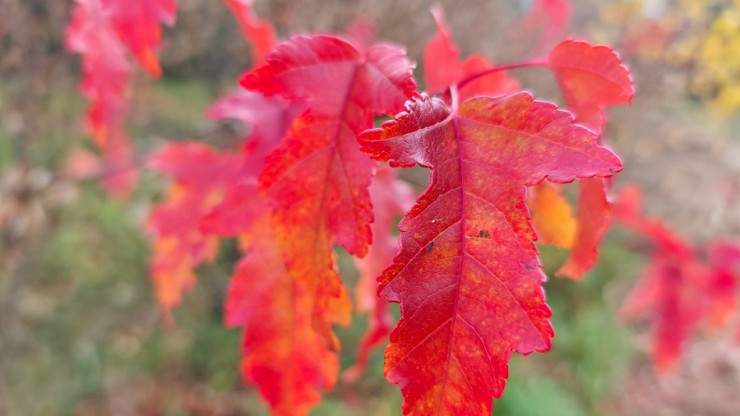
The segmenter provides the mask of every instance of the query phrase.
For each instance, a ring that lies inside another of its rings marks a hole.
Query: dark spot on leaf
[[[536,266],[534,265],[529,264],[525,264],[525,268],[528,270],[532,270],[536,268]]]
[[[426,253],[429,254],[432,250],[434,246],[434,242],[432,242],[428,245]]]
[[[489,231],[485,230],[480,230],[478,234],[478,237],[481,238],[487,238],[487,239],[491,238]]]

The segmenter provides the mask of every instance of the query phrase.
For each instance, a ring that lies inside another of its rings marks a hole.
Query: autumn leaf
[[[598,178],[581,179],[578,183],[579,187],[576,226],[574,238],[570,247],[571,251],[563,264],[556,272],[557,275],[569,277],[573,279],[578,280],[597,263],[598,255],[598,248],[611,223],[611,209],[607,197],[607,184],[605,180]],[[549,213],[550,217],[554,213]],[[542,211],[539,215],[543,215]]]
[[[238,120],[246,131],[241,139],[243,149],[244,163],[241,173],[242,177],[251,176],[256,177],[263,170],[266,156],[277,146],[291,126],[293,121],[305,109],[305,103],[299,102],[289,102],[278,97],[268,97],[255,92],[244,90],[228,94],[221,98],[208,109],[206,116],[210,119],[219,121],[232,120]]]
[[[252,44],[252,58],[254,65],[260,65],[264,63],[265,59],[275,46],[277,42],[277,36],[275,30],[271,24],[267,21],[259,19],[253,12],[253,6],[254,0],[224,0],[239,23],[244,38]]]
[[[444,14],[440,5],[432,7],[431,11],[437,26],[437,33],[425,46],[423,57],[424,69],[424,76],[427,92],[431,94],[441,93],[450,86],[465,78],[482,72],[493,67],[486,57],[478,54],[472,55],[461,63],[458,49],[453,40],[444,20]],[[480,95],[494,96],[517,92],[521,87],[515,79],[509,77],[506,71],[497,71],[474,80],[463,87],[459,90],[461,100]]]
[[[518,81],[508,75],[507,71],[500,70],[486,75],[486,76],[477,78],[465,84],[460,90],[460,101],[477,96],[496,96],[515,93],[522,89]],[[494,67],[494,66],[484,55],[474,54],[468,57],[461,65],[464,78],[465,77],[473,76]]]
[[[437,27],[437,33],[430,39],[425,47],[423,57],[423,66],[425,83],[427,92],[431,94],[439,93],[449,86],[461,79],[463,75],[460,63],[459,50],[454,43],[444,20],[443,10],[439,4],[431,8]]]
[[[712,241],[707,246],[707,260],[712,270],[706,291],[711,300],[712,306],[710,313],[710,327],[715,330],[721,328],[727,321],[731,314],[736,308],[738,295],[737,290],[739,278],[738,269],[740,265],[740,243],[725,241]]]
[[[330,349],[322,335],[315,330],[312,324],[312,291],[287,271],[279,241],[271,228],[267,206],[255,207],[255,215],[250,222],[246,244],[248,253],[239,263],[229,285],[225,309],[225,319],[228,326],[244,326],[242,370],[245,380],[256,384],[275,416],[305,416],[321,398],[321,391],[328,390],[334,386],[339,368],[338,354]]]
[[[571,248],[575,236],[576,226],[576,222],[572,215],[572,210],[570,206],[560,193],[559,188],[547,182],[543,182],[530,189],[530,197],[528,203],[532,210],[531,222],[537,233],[539,243],[548,244],[563,248]]]
[[[411,76],[412,67],[399,47],[381,44],[372,46],[362,53],[345,41],[329,36],[299,36],[277,46],[264,65],[245,75],[241,82],[244,87],[270,96],[278,95],[288,100],[307,101],[307,108],[295,121],[280,145],[268,155],[265,168],[259,179],[261,188],[274,208],[273,224],[284,248],[289,272],[310,290],[314,297],[314,323],[336,348],[337,342],[331,330],[331,323],[348,323],[350,307],[347,293],[334,267],[333,246],[337,243],[353,255],[364,256],[371,238],[372,209],[368,189],[375,164],[359,150],[356,137],[362,131],[372,126],[372,115],[394,113],[401,109],[404,101],[415,93],[415,85]]]
[[[676,365],[684,348],[684,344],[696,334],[701,324],[706,323],[715,330],[726,320],[735,302],[737,277],[735,268],[740,260],[740,247],[724,242],[714,242],[708,245],[707,261],[702,260],[693,247],[658,219],[648,217],[641,213],[642,195],[639,189],[634,186],[627,186],[621,192],[615,206],[615,216],[622,224],[649,239],[654,247],[649,264],[621,307],[621,315],[628,320],[646,319],[650,322],[652,335],[652,359],[657,370],[661,372],[671,371]]]
[[[613,50],[605,46],[594,46],[582,41],[566,40],[557,45],[550,53],[547,61],[556,78],[561,90],[568,109],[573,112],[578,123],[586,126],[598,133],[602,132],[606,120],[605,115],[605,108],[612,105],[629,104],[634,94],[634,86],[628,70]]]
[[[242,144],[242,155],[241,166],[235,180],[227,187],[223,198],[200,222],[200,230],[207,234],[215,234],[223,237],[236,236],[245,232],[255,215],[253,202],[258,201],[262,204],[257,185],[257,178],[264,168],[266,156],[277,146],[291,126],[294,119],[306,107],[304,102],[289,102],[278,97],[267,97],[251,91],[240,91],[223,96],[207,110],[207,117],[214,120],[239,120],[246,131],[240,140]]]
[[[537,38],[534,42],[534,49],[533,54],[538,55],[543,53],[563,36],[570,23],[573,12],[573,6],[570,0],[536,0],[532,2],[529,12],[515,28],[513,39],[531,38],[533,34],[537,34]]]
[[[618,56],[608,47],[591,45],[585,42],[566,40],[557,45],[548,55],[548,64],[555,75],[568,108],[574,113],[577,122],[591,129],[601,135],[606,121],[605,108],[609,106],[629,103],[634,95],[634,87],[628,70],[621,62]],[[596,262],[598,255],[598,247],[611,222],[610,206],[607,200],[608,183],[596,177],[579,181],[576,236],[569,256],[556,274],[579,280]],[[547,215],[541,211],[540,216]]]
[[[131,51],[136,58],[140,66],[148,72],[152,77],[157,78],[161,77],[161,67],[157,55],[162,43],[162,34],[161,23],[170,26],[174,24],[177,7],[177,0],[102,0],[120,39]]]
[[[66,38],[67,48],[71,51],[82,55],[82,63],[83,79],[80,87],[83,94],[91,103],[87,116],[88,124],[97,145],[104,150],[109,140],[109,132],[116,132],[121,129],[128,110],[126,94],[130,84],[131,68],[126,57],[125,49],[118,37],[108,18],[108,13],[100,0],[76,0],[73,18],[67,29]]]
[[[391,343],[386,350],[385,376],[391,383],[400,385],[405,399],[403,407],[405,415],[491,415],[491,398],[501,396],[508,373],[508,361],[513,350],[523,354],[548,350],[553,332],[548,319],[550,314],[541,285],[545,280],[534,244],[535,237],[524,202],[526,188],[547,179],[561,184],[580,177],[607,176],[621,170],[621,162],[611,151],[598,145],[595,134],[574,124],[571,116],[550,104],[534,101],[526,92],[498,98],[476,98],[463,102],[455,112],[439,99],[425,97],[408,102],[406,110],[380,128],[362,134],[362,148],[379,160],[389,160],[392,166],[410,167],[417,164],[431,169],[431,184],[400,224],[401,252],[380,278],[380,293],[390,301],[400,303],[401,319],[391,335]]]
[[[238,155],[222,154],[204,145],[195,143],[170,144],[150,156],[149,167],[169,175],[175,180],[165,200],[152,211],[147,222],[147,227],[153,240],[153,254],[150,267],[150,272],[155,285],[157,300],[167,317],[171,321],[171,310],[181,302],[183,292],[192,288],[195,283],[194,268],[206,261],[212,261],[217,253],[218,241],[216,237],[203,234],[199,229],[201,217],[210,211],[219,200],[225,189],[235,178],[241,166],[241,159]]]
[[[360,343],[357,359],[354,365],[345,371],[343,379],[348,382],[353,382],[364,372],[370,352],[377,346],[386,340],[392,328],[393,320],[386,300],[377,296],[377,278],[392,261],[399,250],[398,237],[390,232],[396,226],[395,217],[405,214],[413,205],[415,194],[412,188],[406,183],[398,179],[395,171],[384,164],[379,165],[369,190],[372,198],[374,213],[374,221],[372,225],[373,242],[366,257],[354,259],[360,274],[355,290],[355,302],[358,312],[370,315],[368,328]]]
[[[103,180],[103,185],[115,195],[125,197],[130,193],[137,181],[138,173],[134,168],[133,152],[123,125],[128,112],[128,100],[127,95],[131,77],[131,68],[127,59],[124,46],[119,39],[111,23],[108,12],[100,0],[76,0],[72,21],[67,28],[66,43],[68,50],[82,55],[82,80],[80,86],[82,94],[91,102],[87,112],[87,124],[94,142],[102,154],[96,164],[106,169],[99,169]]]
[[[650,318],[653,334],[652,359],[657,371],[664,372],[673,369],[683,350],[684,342],[693,335],[702,319],[703,311],[701,307],[702,299],[696,289],[696,281],[707,278],[708,270],[692,257],[676,258],[673,254],[658,250],[652,257],[649,265],[623,305],[621,311],[622,316],[627,319],[636,319],[647,314]]]

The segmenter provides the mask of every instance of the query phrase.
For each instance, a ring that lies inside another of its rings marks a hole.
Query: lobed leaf
[[[541,284],[545,281],[533,242],[536,238],[524,202],[526,188],[547,179],[564,183],[578,178],[611,175],[621,169],[621,162],[611,151],[598,145],[595,134],[574,124],[571,116],[550,104],[534,101],[530,95],[523,93],[498,98],[476,98],[465,101],[456,112],[437,99],[425,97],[408,102],[407,110],[379,128],[362,134],[362,148],[378,160],[389,160],[392,166],[412,166],[417,164],[431,169],[431,184],[400,224],[401,252],[380,278],[380,293],[390,301],[400,303],[401,319],[391,335],[391,343],[386,350],[385,374],[389,381],[400,386],[405,397],[403,408],[405,415],[491,415],[491,399],[501,395],[508,372],[508,361],[513,350],[523,354],[548,350],[553,333]]]
[[[107,168],[100,171],[105,174],[102,184],[116,195],[127,196],[135,185],[138,175],[134,168],[133,154],[129,140],[123,126],[128,110],[128,101],[127,94],[131,77],[131,68],[125,54],[125,50],[110,20],[108,11],[100,0],[77,0],[71,21],[66,32],[66,45],[69,50],[82,55],[82,67],[83,77],[80,87],[82,93],[91,103],[87,113],[87,124],[95,143],[102,153],[102,157],[98,164]]]
[[[306,285],[314,296],[314,323],[336,348],[338,344],[331,330],[331,323],[348,323],[350,304],[344,287],[334,268],[333,247],[336,243],[352,254],[365,256],[371,237],[372,208],[368,191],[375,164],[359,150],[356,137],[362,131],[372,126],[372,115],[393,113],[399,110],[406,99],[416,93],[411,74],[412,66],[400,48],[382,44],[372,46],[362,53],[345,41],[329,36],[299,36],[279,45],[262,66],[245,75],[241,83],[245,88],[291,100],[306,101],[306,109],[295,121],[280,145],[269,154],[258,183],[273,207],[273,224],[284,248],[289,272]]]

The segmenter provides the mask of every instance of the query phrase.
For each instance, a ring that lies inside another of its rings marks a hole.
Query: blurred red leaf
[[[71,51],[82,55],[82,63],[83,79],[81,85],[81,90],[84,96],[92,102],[87,115],[88,123],[96,143],[100,148],[105,149],[110,132],[120,130],[128,109],[126,94],[129,87],[131,68],[126,57],[125,50],[111,23],[107,12],[100,0],[76,0],[73,17],[67,29],[66,38],[67,48]]]
[[[131,51],[136,58],[140,66],[148,72],[152,77],[157,78],[161,77],[161,67],[157,55],[162,43],[162,34],[161,23],[170,26],[174,24],[177,7],[177,0],[103,0],[107,11],[120,39]]]
[[[598,256],[598,248],[604,235],[608,231],[611,221],[611,209],[607,197],[606,190],[607,184],[605,180],[599,178],[579,179],[579,187],[575,235],[571,247],[571,252],[561,267],[557,270],[556,274],[578,280],[597,263]]]
[[[167,174],[174,179],[174,185],[170,190],[165,201],[157,206],[151,213],[147,223],[147,227],[153,239],[153,254],[150,267],[152,278],[154,282],[158,301],[168,318],[171,319],[171,310],[181,302],[183,291],[192,288],[195,282],[194,268],[203,262],[213,260],[217,252],[217,238],[203,234],[199,228],[201,217],[211,210],[218,201],[227,186],[234,181],[242,163],[241,158],[237,155],[219,153],[204,145],[195,143],[181,143],[168,145],[151,155],[149,162],[150,168]]]
[[[423,57],[425,82],[428,93],[433,94],[442,92],[447,88],[468,76],[480,73],[492,67],[491,63],[482,55],[476,54],[469,56],[465,61],[461,63],[458,48],[454,43],[444,20],[444,14],[440,5],[432,7],[431,11],[437,26],[437,33],[425,46]],[[494,96],[517,92],[520,88],[519,83],[514,79],[509,77],[506,71],[501,70],[487,75],[466,84],[460,91],[460,99],[462,100],[479,95]]]
[[[601,135],[606,121],[605,108],[609,106],[629,103],[634,95],[634,87],[628,70],[621,62],[619,58],[610,48],[603,46],[594,46],[582,41],[565,40],[557,45],[549,54],[548,64],[554,73],[563,95],[567,106],[574,114],[577,122],[591,129]],[[598,255],[598,247],[611,222],[611,214],[607,196],[608,183],[595,178],[579,181],[579,195],[577,213],[577,230],[571,253],[556,274],[579,280],[596,262]]]
[[[737,266],[740,262],[740,247],[726,242],[713,242],[708,245],[707,261],[703,261],[691,246],[658,219],[646,217],[641,213],[642,197],[639,189],[633,186],[623,188],[614,209],[616,218],[623,224],[649,239],[654,247],[650,262],[642,276],[625,301],[622,308],[622,316],[632,320],[645,317],[651,322],[653,342],[652,358],[657,369],[662,372],[673,370],[679,359],[686,341],[693,337],[701,324],[706,322],[710,328],[716,329],[724,323],[735,304],[736,296]]]
[[[536,34],[539,38],[534,40],[534,55],[538,55],[542,53],[563,37],[572,17],[572,11],[573,7],[570,0],[535,0],[532,5],[528,13],[524,17],[521,23],[515,27],[514,38],[531,38]]]
[[[321,398],[320,392],[334,387],[339,367],[338,354],[330,349],[322,335],[315,330],[312,324],[313,297],[310,289],[289,273],[285,266],[279,240],[272,229],[268,208],[262,205],[256,207],[246,239],[247,255],[238,264],[229,286],[225,309],[225,319],[228,326],[244,326],[242,370],[245,380],[256,384],[275,416],[305,416]]]
[[[255,0],[223,0],[229,7],[239,23],[244,37],[247,40],[252,44],[252,53],[253,65],[262,65],[268,55],[276,45],[277,41],[277,36],[275,30],[270,22],[258,18],[254,13],[252,7]]]
[[[344,379],[349,382],[356,380],[365,369],[369,355],[372,349],[388,338],[394,321],[386,301],[377,295],[377,278],[392,261],[399,250],[398,237],[392,234],[391,230],[395,227],[395,216],[404,214],[414,205],[414,190],[407,184],[397,179],[396,173],[386,165],[380,164],[369,190],[373,202],[374,222],[372,226],[373,242],[364,258],[355,260],[360,276],[355,291],[356,306],[359,313],[369,314],[369,326],[361,342],[355,365],[345,371]]]

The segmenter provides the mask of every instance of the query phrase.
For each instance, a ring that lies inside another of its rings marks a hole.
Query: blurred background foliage
[[[237,374],[241,333],[222,327],[222,307],[226,284],[237,253],[231,242],[223,245],[218,261],[199,270],[199,282],[175,313],[176,327],[166,327],[154,302],[147,272],[149,248],[142,226],[153,203],[162,197],[163,179],[146,172],[129,200],[111,199],[96,182],[74,182],[64,176],[65,160],[76,147],[90,148],[81,121],[86,104],[77,91],[80,60],[64,51],[63,35],[73,1],[3,0],[0,4],[0,415],[267,415],[253,388],[243,385]],[[682,0],[575,0],[571,34],[614,46],[631,68],[639,91],[632,106],[613,110],[606,138],[624,159],[626,167],[614,183],[638,182],[645,189],[649,214],[659,216],[693,241],[736,236],[740,233],[740,1]],[[546,285],[556,333],[552,353],[513,358],[510,381],[503,398],[495,403],[495,415],[736,415],[740,409],[740,350],[727,334],[711,334],[690,344],[677,372],[656,376],[647,357],[644,328],[629,326],[618,319],[619,305],[638,276],[649,247],[637,237],[616,228],[603,246],[600,265],[581,283],[554,278]],[[165,78],[155,83],[139,72],[131,90],[132,110],[128,125],[140,164],[147,153],[168,140],[199,139],[218,146],[234,138],[240,127],[206,122],[202,113],[217,96],[235,88],[235,80],[250,65],[248,49],[226,7],[218,1],[181,0],[177,24],[166,32],[162,56]],[[283,38],[294,32],[339,32],[356,16],[372,19],[379,37],[407,46],[411,58],[420,63],[423,46],[435,31],[427,0],[257,0],[257,14],[272,21]],[[526,59],[533,51],[532,45],[511,36],[533,2],[500,0],[443,1],[449,24],[463,56],[478,50],[498,63]],[[315,415],[400,415],[400,394],[382,378],[382,352],[376,351],[365,376],[353,385],[340,384],[315,411]],[[536,69],[514,73],[538,96],[558,102],[560,98],[550,76]],[[343,368],[351,366],[366,320],[359,316],[349,328],[340,329]],[[550,277],[566,253],[543,247],[543,262]],[[411,171],[405,176],[422,190],[427,173]],[[351,260],[340,258],[348,283],[354,280]]]

